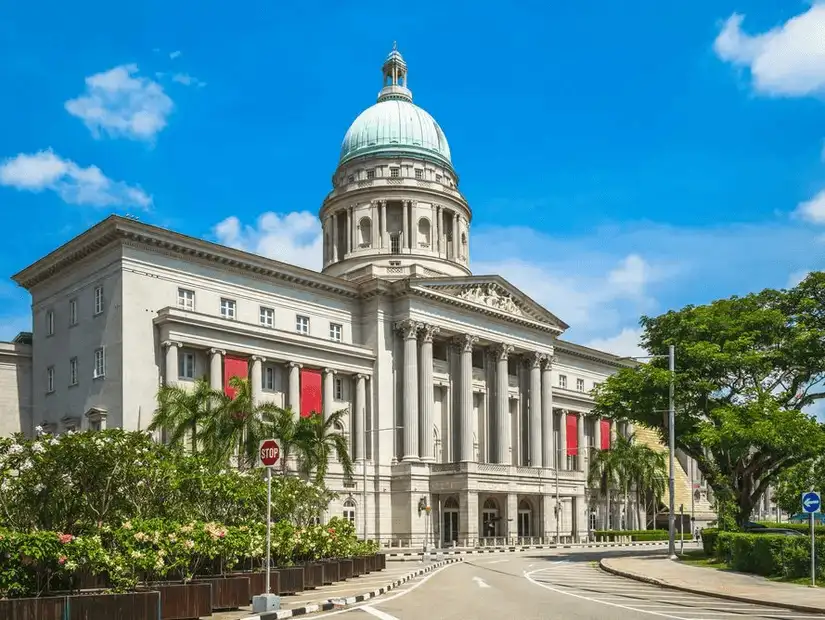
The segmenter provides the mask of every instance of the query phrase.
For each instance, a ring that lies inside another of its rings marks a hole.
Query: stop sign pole
[[[280,459],[280,447],[276,439],[265,439],[260,442],[259,447],[259,455],[261,466],[266,467],[267,473],[266,477],[267,483],[267,509],[266,532],[266,578],[265,583],[266,595],[270,595],[271,551],[271,500],[272,478],[272,470]]]

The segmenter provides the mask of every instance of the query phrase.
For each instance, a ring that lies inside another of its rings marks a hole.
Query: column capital
[[[426,343],[430,343],[433,341],[433,337],[440,332],[440,327],[430,324],[422,324],[421,330],[422,336],[422,341]]]
[[[337,373],[338,372],[334,369],[328,367],[324,367],[326,368],[323,368],[323,373],[326,375],[333,375]]]
[[[358,381],[365,380],[369,379],[369,375],[362,373],[357,373],[353,375],[353,378]]]
[[[500,343],[495,345],[492,349],[493,354],[495,355],[498,360],[507,360],[509,356],[514,350],[514,346],[510,344],[506,343]]]
[[[416,200],[409,200],[408,203],[410,207],[416,207],[418,203],[418,201]]]
[[[527,362],[530,367],[534,369],[539,369],[541,366],[546,356],[546,354],[539,352],[531,352],[526,356]]]
[[[250,360],[254,362],[266,362],[266,358],[262,356],[258,355],[254,355],[250,357]]]
[[[477,336],[469,334],[463,334],[453,338],[453,345],[463,352],[472,352],[473,346],[477,343],[479,339]]]
[[[378,204],[382,207],[386,207],[387,201],[388,200],[377,200]]]
[[[226,351],[222,349],[214,348],[210,348],[207,353],[211,356],[217,355],[221,355],[222,356],[226,354]]]
[[[301,369],[303,366],[303,364],[297,362],[291,361],[292,362],[287,362],[287,367],[292,368],[296,368]]]
[[[548,371],[552,370],[553,367],[557,361],[556,355],[551,354],[544,354],[543,364],[544,370]]]
[[[401,333],[404,339],[416,339],[418,332],[422,329],[422,324],[411,319],[407,319],[396,322],[394,328]]]
[[[162,342],[162,347],[165,348],[174,347],[181,348],[183,344],[177,341],[175,341],[167,340]]]

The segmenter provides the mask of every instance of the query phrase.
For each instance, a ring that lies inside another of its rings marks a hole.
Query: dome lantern
[[[407,66],[402,56],[397,49],[397,45],[394,41],[392,50],[385,61],[382,67],[383,79],[383,87],[379,94],[377,101],[400,100],[412,102],[412,94],[408,87],[407,80]]]

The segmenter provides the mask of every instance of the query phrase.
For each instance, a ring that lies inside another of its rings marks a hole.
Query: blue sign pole
[[[802,506],[803,512],[809,514],[811,535],[811,583],[814,587],[816,583],[815,578],[815,524],[814,515],[821,509],[821,498],[818,492],[814,491],[810,491],[802,494]]]

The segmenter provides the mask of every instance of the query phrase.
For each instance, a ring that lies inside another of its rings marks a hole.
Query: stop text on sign
[[[259,451],[259,456],[261,464],[265,467],[273,467],[278,461],[280,457],[280,448],[276,440],[272,439],[267,439],[260,442]]]

